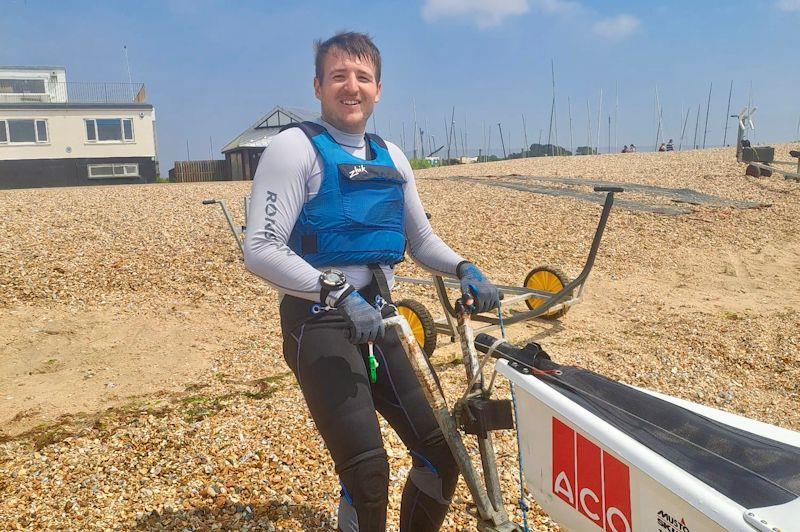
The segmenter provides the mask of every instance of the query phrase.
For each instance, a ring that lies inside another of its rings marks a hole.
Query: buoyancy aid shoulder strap
[[[377,145],[384,149],[388,149],[386,143],[381,137],[376,134],[370,133],[366,133],[366,137],[370,140],[374,141]]]
[[[297,123],[292,123],[282,127],[279,132],[282,132],[288,129],[296,127],[302,130],[309,139],[309,140],[318,135],[326,131],[326,130],[323,126],[313,122],[307,121]]]

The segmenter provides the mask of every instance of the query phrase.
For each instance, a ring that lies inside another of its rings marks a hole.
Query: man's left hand
[[[466,261],[460,263],[457,269],[457,274],[461,282],[461,289],[463,293],[470,293],[474,299],[475,312],[481,313],[489,311],[497,307],[499,303],[499,294],[498,290],[474,264]]]

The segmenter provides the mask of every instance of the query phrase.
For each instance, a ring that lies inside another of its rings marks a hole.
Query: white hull
[[[551,517],[567,530],[594,532],[598,530],[623,531],[691,532],[733,530],[766,532],[800,530],[800,498],[779,506],[751,509],[745,508],[574,402],[535,377],[521,374],[501,360],[497,364],[497,370],[515,384],[522,458],[525,481],[532,496]],[[800,433],[783,429],[645,390],[641,390],[732,426],[800,448]]]

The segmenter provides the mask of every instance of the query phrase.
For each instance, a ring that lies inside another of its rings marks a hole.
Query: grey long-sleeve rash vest
[[[282,294],[287,294],[318,302],[320,292],[319,271],[289,249],[287,242],[304,204],[318,193],[322,177],[322,165],[314,146],[299,128],[291,128],[275,136],[263,153],[253,181],[244,250],[245,264],[248,270],[271,284]],[[388,151],[395,165],[405,178],[404,191],[405,231],[408,244],[407,250],[413,259],[425,269],[437,274],[452,277],[456,276],[456,267],[463,259],[446,245],[433,231],[427,219],[416,188],[413,172],[406,157],[396,145],[387,142]],[[324,121],[319,121],[348,153],[360,158],[366,155],[365,136],[349,134],[338,130]],[[371,274],[366,265],[334,266],[344,272],[349,283],[358,289],[370,284]],[[382,266],[391,287],[394,277],[392,267]]]

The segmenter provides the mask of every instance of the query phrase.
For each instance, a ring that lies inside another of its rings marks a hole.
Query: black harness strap
[[[373,275],[373,278],[376,285],[381,296],[385,302],[390,303],[391,301],[391,296],[387,280],[379,264],[372,263],[374,264],[368,264],[368,266]]]

